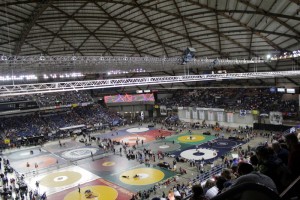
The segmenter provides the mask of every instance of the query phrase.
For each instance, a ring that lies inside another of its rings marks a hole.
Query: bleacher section
[[[159,105],[164,105],[171,108],[174,106],[181,107],[191,107],[214,108],[223,108],[227,110],[237,111],[238,110],[258,110],[262,113],[267,113],[271,111],[275,111],[291,113],[296,113],[298,110],[298,101],[293,99],[289,100],[285,100],[282,93],[277,93],[271,92],[269,88],[261,89],[257,89],[251,88],[247,89],[243,88],[228,88],[214,89],[210,88],[208,89],[203,89],[188,91],[190,90],[179,90],[175,92],[171,98],[164,98],[159,100]]]

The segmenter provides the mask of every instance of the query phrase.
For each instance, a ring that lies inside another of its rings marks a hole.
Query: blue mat
[[[213,161],[214,160],[226,154],[230,151],[235,147],[245,144],[245,142],[243,141],[239,141],[227,139],[219,139],[221,138],[213,140],[213,143],[208,142],[200,145],[198,145],[197,144],[198,148],[212,149],[217,151],[218,155],[217,157],[210,159],[204,160],[207,162]],[[183,150],[171,152],[176,156],[178,156],[182,153],[181,152],[192,149],[196,149],[196,145],[195,146],[193,146]],[[199,156],[201,156],[200,153]]]

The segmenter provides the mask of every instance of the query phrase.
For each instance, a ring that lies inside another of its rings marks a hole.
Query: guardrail
[[[225,166],[223,165],[218,165],[214,167],[209,171],[199,175],[194,179],[193,178],[193,182],[194,184],[199,181],[202,185],[203,184],[210,178],[215,175],[220,174],[222,170]],[[188,200],[191,196],[192,195],[192,191],[190,189],[189,193],[184,199],[184,200]]]

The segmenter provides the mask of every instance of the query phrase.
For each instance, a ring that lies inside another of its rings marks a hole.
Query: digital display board
[[[293,88],[288,88],[287,87],[286,92],[290,94],[295,94],[295,89]]]
[[[141,102],[153,102],[155,101],[153,93],[148,93],[150,94],[144,94],[128,95],[130,94],[122,95],[117,95],[105,96],[104,99],[105,103],[124,103]]]

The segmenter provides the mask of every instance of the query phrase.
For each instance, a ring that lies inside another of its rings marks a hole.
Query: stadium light
[[[20,65],[23,67],[27,65],[39,64],[43,64],[54,67],[65,66],[72,64],[73,66],[80,65],[86,65],[97,66],[101,65],[110,67],[111,66],[117,66],[119,65],[124,67],[124,65],[139,67],[141,66],[146,69],[150,66],[159,66],[164,65],[164,67],[173,67],[176,65],[181,65],[182,63],[183,57],[131,57],[109,56],[63,56],[65,55],[57,56],[46,56],[42,55],[38,56],[14,56],[2,55],[0,61],[0,67],[9,64],[14,64],[14,66]],[[257,63],[263,63],[266,61],[259,59],[252,60],[240,59],[230,59],[208,58],[195,58],[195,49],[188,47],[186,51],[184,58],[186,64],[198,67],[206,67],[210,66],[213,61],[217,60],[219,61],[215,64],[224,66]]]

